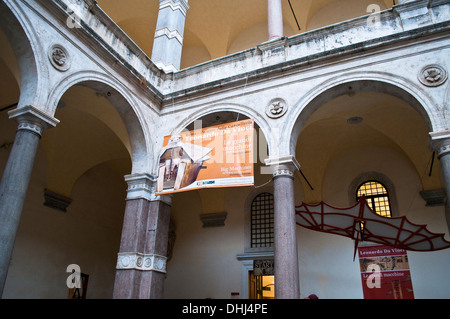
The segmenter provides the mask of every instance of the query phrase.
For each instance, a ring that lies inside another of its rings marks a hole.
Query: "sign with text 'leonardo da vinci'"
[[[244,120],[191,131],[187,131],[165,137],[159,163],[156,191],[156,195],[185,191],[202,188],[223,187],[248,186],[253,185],[254,181],[253,168],[253,155],[254,125],[253,119]]]

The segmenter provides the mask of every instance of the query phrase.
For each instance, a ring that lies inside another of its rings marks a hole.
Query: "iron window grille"
[[[274,241],[274,199],[272,194],[268,193],[261,193],[255,197],[251,205],[251,248],[268,247],[273,247]]]

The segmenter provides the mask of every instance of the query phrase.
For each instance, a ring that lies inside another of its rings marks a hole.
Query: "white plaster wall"
[[[247,187],[227,190],[226,199],[226,207],[227,217],[225,221],[225,226],[213,228],[203,228],[200,218],[203,210],[197,191],[188,192],[176,194],[173,199],[172,216],[176,225],[176,240],[173,252],[173,257],[168,266],[164,298],[193,298],[197,299],[212,298],[230,298],[232,292],[241,292],[241,263],[236,259],[236,255],[243,252],[244,242],[244,209],[243,204],[251,188]]]
[[[313,231],[297,226],[299,269],[301,298],[304,298],[313,293],[317,295],[320,299],[363,299],[359,265],[357,258],[353,263],[353,241],[346,238]]]

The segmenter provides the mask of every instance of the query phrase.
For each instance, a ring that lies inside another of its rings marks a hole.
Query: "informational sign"
[[[248,186],[254,183],[253,159],[254,119],[250,119],[191,131],[182,132],[164,138],[163,150],[160,157],[156,191],[156,195],[185,191],[202,188]]]
[[[254,265],[253,263],[254,271],[253,269],[255,277],[256,276],[273,276],[274,274],[274,262],[273,258],[268,260],[254,260]]]
[[[407,254],[406,250],[387,246],[367,246],[365,247],[359,247],[358,250],[361,273],[363,292],[365,299],[414,299],[414,296]]]

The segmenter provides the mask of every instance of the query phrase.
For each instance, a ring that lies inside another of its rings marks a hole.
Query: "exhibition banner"
[[[414,299],[414,294],[411,279],[407,254],[406,250],[387,246],[367,246],[358,248],[364,299]]]
[[[253,185],[254,181],[253,163],[254,119],[240,121],[204,128],[181,132],[164,138],[163,149],[160,156],[156,191],[157,195],[165,194],[204,188],[247,186]]]

